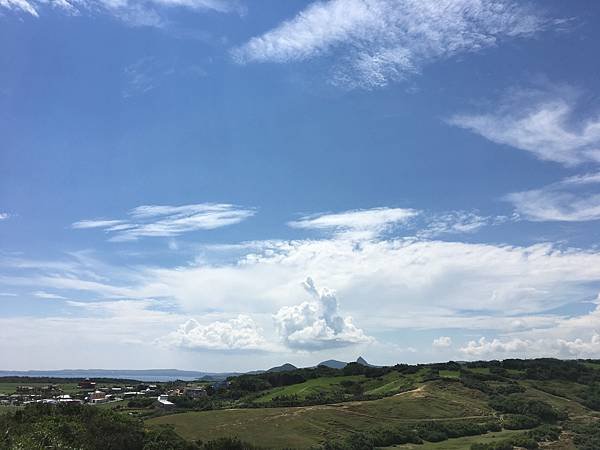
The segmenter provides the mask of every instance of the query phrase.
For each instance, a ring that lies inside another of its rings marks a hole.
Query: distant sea
[[[205,377],[209,377],[216,380],[221,380],[232,374],[228,373],[213,373],[172,369],[125,370],[87,369],[71,369],[67,370],[48,370],[12,371],[4,371],[0,370],[0,377],[14,377],[18,376],[27,377],[44,377],[67,378],[104,378],[127,379],[137,380],[147,382],[164,382],[177,380],[190,381]]]

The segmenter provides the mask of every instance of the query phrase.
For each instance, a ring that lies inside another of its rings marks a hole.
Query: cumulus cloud
[[[179,206],[157,205],[146,205],[137,207],[129,212],[129,220],[84,220],[73,223],[71,227],[77,229],[102,228],[107,233],[112,235],[110,241],[123,241],[134,240],[144,237],[173,237],[188,232],[203,230],[210,230],[238,223],[254,215],[256,211],[251,208],[242,208],[229,204],[220,204],[205,203]]]
[[[446,336],[441,336],[439,337],[434,339],[431,345],[435,348],[439,348],[439,349],[443,348],[447,348],[451,347],[452,343],[452,339],[450,337]]]
[[[472,358],[498,358],[544,356],[550,356],[568,358],[584,358],[597,357],[600,352],[600,335],[594,332],[589,339],[576,338],[572,339],[558,338],[551,338],[529,339],[515,338],[497,339],[489,340],[483,337],[476,341],[470,341],[463,347],[459,350],[467,357]]]
[[[243,315],[226,321],[216,321],[207,325],[202,325],[194,319],[189,319],[175,331],[160,339],[158,343],[193,350],[264,350],[267,346],[261,330],[250,316]]]
[[[560,339],[571,342],[579,338],[588,343],[600,319],[600,313],[580,315],[570,318],[552,311],[596,296],[600,275],[600,253],[595,249],[565,248],[559,244],[545,243],[525,246],[422,239],[381,234],[359,240],[342,238],[336,233],[317,239],[255,241],[214,248],[186,264],[151,266],[131,260],[125,265],[111,265],[79,255],[71,260],[39,261],[0,258],[0,284],[10,291],[13,286],[54,293],[65,297],[101,300],[111,299],[116,306],[127,300],[159,299],[167,301],[183,315],[168,330],[174,330],[190,317],[203,317],[202,326],[209,322],[205,313],[210,310],[219,315],[209,320],[223,322],[238,314],[250,316],[267,330],[268,342],[274,342],[277,330],[289,349],[343,349],[343,344],[367,342],[369,336],[387,336],[399,330],[473,330],[498,333],[496,347],[500,352],[507,340],[556,342]],[[132,211],[128,220],[135,223],[180,211],[168,206],[149,206]],[[335,295],[297,283],[307,274],[317,274],[323,284],[335,289],[344,304],[341,312]],[[540,348],[540,354],[559,354],[562,350],[555,346]],[[486,346],[476,340],[470,353],[483,352]],[[306,288],[311,292],[312,300],[298,304]],[[78,306],[81,311],[94,312],[91,306]],[[347,222],[337,218],[333,230]],[[523,351],[535,355],[535,346]],[[353,316],[359,324],[353,324],[346,316]],[[147,318],[153,310],[146,309],[142,312]],[[421,343],[431,349],[431,341]]]
[[[393,81],[401,80],[416,73],[426,64],[466,52],[471,52],[495,45],[503,39],[530,35],[545,27],[545,19],[525,6],[508,0],[332,0],[314,2],[294,17],[260,36],[255,37],[232,51],[234,59],[240,63],[301,61],[319,57],[336,56],[332,76],[332,82],[345,86],[370,88],[381,87]]]
[[[193,11],[214,11],[224,13],[234,12],[243,13],[243,8],[238,1],[233,0],[106,0],[0,0],[0,7],[18,13],[23,13],[39,18],[42,10],[48,7],[62,10],[68,14],[75,15],[86,13],[102,13],[111,15],[133,26],[155,26],[160,27],[164,25],[163,13],[168,9],[183,8]]]
[[[302,350],[318,350],[373,342],[372,338],[368,336],[360,329],[355,326],[350,316],[342,317],[339,312],[339,305],[334,292],[325,288],[321,291],[317,290],[312,279],[308,278],[304,283],[304,288],[313,297],[312,301],[304,302],[298,305],[281,308],[274,317],[278,331],[285,344],[290,348]]]
[[[477,341],[469,341],[467,345],[461,348],[460,351],[467,356],[472,357],[485,357],[491,355],[495,355],[509,353],[512,355],[518,355],[525,351],[530,345],[528,341],[517,338],[503,341],[498,339],[488,340],[484,337],[482,337]]]
[[[505,199],[513,204],[517,213],[521,216],[532,221],[557,221],[574,222],[596,220],[600,220],[600,173],[593,173],[566,178],[559,182],[537,189],[508,194]]]
[[[557,339],[556,346],[558,347],[561,354],[567,354],[578,357],[597,357],[600,353],[600,334],[594,333],[588,341],[578,338],[573,340]]]
[[[361,238],[373,237],[389,229],[395,225],[401,224],[405,224],[419,213],[416,210],[403,208],[371,208],[373,209],[353,210],[338,213],[324,214],[308,216],[303,217],[295,221],[289,222],[288,225],[295,228],[325,230]]]
[[[514,89],[507,93],[504,98],[490,106],[491,112],[472,114],[458,114],[447,120],[451,124],[466,129],[496,143],[508,145],[531,153],[541,160],[552,161],[571,166],[586,162],[600,162],[600,115],[596,113],[586,113],[577,110],[580,92],[569,86],[548,85],[542,88]]]

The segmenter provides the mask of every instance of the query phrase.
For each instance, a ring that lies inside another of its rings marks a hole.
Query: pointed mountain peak
[[[356,363],[357,363],[364,366],[372,366],[361,356],[359,356],[356,361]]]

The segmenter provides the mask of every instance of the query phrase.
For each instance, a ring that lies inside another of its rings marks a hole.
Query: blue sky
[[[600,249],[600,119],[598,50],[600,7],[591,2],[484,0],[428,1],[390,0],[273,1],[197,0],[0,0],[0,351],[8,369],[173,367],[210,370],[255,369],[288,361],[304,366],[327,358],[353,359],[360,354],[377,363],[543,356],[600,357]]]

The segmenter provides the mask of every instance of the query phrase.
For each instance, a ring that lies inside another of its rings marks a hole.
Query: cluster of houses
[[[87,379],[77,383],[80,393],[74,397],[64,393],[60,386],[53,384],[45,385],[17,386],[14,394],[8,395],[0,394],[0,405],[25,405],[31,403],[66,404],[80,404],[84,403],[99,404],[137,398],[156,398],[156,406],[167,409],[172,408],[176,405],[170,401],[168,397],[185,397],[191,399],[199,399],[208,395],[206,387],[191,384],[170,389],[166,391],[157,385],[141,383],[136,385],[117,386],[99,385],[94,381]],[[224,388],[223,381],[212,386],[216,390]]]
[[[139,384],[135,386],[131,385],[123,386],[97,386],[96,383],[90,380],[85,380],[79,383],[79,388],[83,391],[88,391],[84,399],[87,402],[93,404],[105,403],[127,399],[137,398],[138,396],[151,397],[158,396],[160,392],[159,386],[152,384]]]
[[[47,384],[49,385],[17,386],[14,394],[0,394],[0,405],[18,405],[36,402],[51,403],[55,404],[60,403],[70,403],[75,402],[79,403],[79,400],[73,399],[68,394],[64,394],[60,386],[53,384]]]

